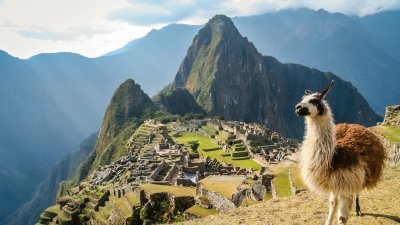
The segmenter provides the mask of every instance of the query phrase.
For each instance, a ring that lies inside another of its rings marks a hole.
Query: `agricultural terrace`
[[[188,143],[188,142],[196,140],[199,142],[198,153],[204,156],[217,159],[218,161],[223,162],[227,164],[232,164],[238,167],[243,168],[251,168],[254,170],[260,170],[261,165],[252,159],[248,156],[240,157],[232,157],[231,153],[236,151],[232,148],[229,152],[225,152],[219,148],[218,141],[223,143],[227,140],[227,136],[221,132],[215,134],[216,129],[209,123],[197,132],[181,132],[179,137],[172,137],[175,142],[180,143],[185,145],[190,152],[192,152]],[[232,147],[242,146],[244,144],[236,144]],[[216,149],[214,150],[209,150],[205,151],[204,149]],[[212,138],[211,135],[215,135],[215,138]]]
[[[298,166],[298,164],[293,162],[293,161],[286,160],[281,162],[280,163],[270,167],[271,172],[274,176],[272,183],[274,184],[276,191],[277,196],[280,197],[292,196],[292,195],[289,178],[289,171],[292,171],[293,181],[294,186],[298,189],[304,189],[305,187],[300,176],[300,172]]]

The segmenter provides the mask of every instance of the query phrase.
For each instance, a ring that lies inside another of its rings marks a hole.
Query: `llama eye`
[[[309,103],[314,104],[314,105],[319,103],[319,100],[317,99],[311,99],[309,102]]]

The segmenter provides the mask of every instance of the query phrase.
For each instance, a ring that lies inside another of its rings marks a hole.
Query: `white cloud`
[[[229,16],[246,16],[285,9],[305,7],[313,9],[323,8],[328,11],[362,16],[390,9],[400,9],[400,0],[222,0],[218,1],[206,0],[85,0],[43,0],[39,1],[27,0],[0,0],[0,49],[7,51],[13,55],[25,58],[43,52],[70,51],[93,57],[106,53],[122,46],[131,40],[142,36],[152,29],[173,22],[181,22],[195,24],[202,24],[215,14],[225,14]]]
[[[123,0],[87,0],[83,1],[79,0],[41,0],[39,5],[37,1],[27,0],[4,0],[0,4],[0,49],[4,50],[13,55],[24,58],[43,52],[52,52],[67,51],[79,53],[91,57],[98,56],[122,46],[133,39],[143,36],[155,26],[135,26],[119,21],[114,21],[107,19],[107,14],[113,11],[129,6],[127,2]]]

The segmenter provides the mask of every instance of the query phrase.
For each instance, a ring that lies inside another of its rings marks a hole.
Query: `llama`
[[[373,133],[366,128],[362,126],[354,124],[339,124],[335,126],[330,107],[326,101],[325,98],[334,81],[332,81],[329,86],[320,92],[313,93],[307,89],[300,103],[296,105],[295,110],[298,115],[305,117],[306,129],[300,157],[300,161],[301,175],[305,183],[311,190],[321,194],[329,194],[329,213],[325,224],[330,225],[338,206],[338,224],[346,224],[348,219],[351,207],[354,197],[356,200],[356,212],[357,216],[361,216],[361,210],[359,205],[358,194],[365,188],[371,188],[375,186],[381,177],[384,164],[385,154],[385,150],[380,141]]]

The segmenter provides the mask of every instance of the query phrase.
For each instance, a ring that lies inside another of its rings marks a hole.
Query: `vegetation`
[[[289,168],[287,167],[280,167],[275,170],[274,177],[272,181],[275,187],[278,197],[282,197],[291,196],[292,194],[291,190],[288,176],[289,174]]]
[[[281,197],[292,196],[292,194],[289,179],[289,171],[292,171],[293,182],[294,186],[298,189],[304,189],[306,188],[301,178],[300,174],[300,170],[298,167],[298,165],[291,161],[285,160],[274,166],[270,168],[274,176],[274,177],[272,181],[275,187],[278,197]]]
[[[208,190],[217,192],[221,194],[229,199],[231,199],[233,193],[237,191],[237,187],[245,180],[245,176],[209,176],[204,179],[199,181],[204,187],[204,188]]]
[[[375,131],[380,133],[388,139],[389,141],[394,142],[400,142],[400,127],[394,126],[376,126],[372,128]]]
[[[201,152],[201,149],[214,148],[218,148],[218,145],[212,141],[212,139],[208,137],[198,133],[190,132],[182,132],[180,137],[173,137],[174,141],[184,144],[189,147],[189,142],[194,140],[198,141],[200,150]]]
[[[189,141],[188,143],[192,151],[197,153],[197,150],[200,144],[199,143],[197,140],[192,140],[194,141]]]
[[[201,119],[205,118],[205,115],[204,114],[196,113],[188,113],[184,115],[182,119],[187,121],[188,120],[197,119]]]
[[[178,115],[174,115],[166,111],[162,110],[154,110],[148,109],[150,110],[146,110],[144,115],[143,118],[146,119],[154,119],[161,122],[161,123],[165,123],[174,122],[182,118]]]
[[[140,204],[139,200],[136,196],[136,193],[135,192],[132,192],[128,193],[124,196],[132,206],[139,206]]]
[[[198,217],[205,217],[211,215],[218,214],[218,212],[217,210],[213,208],[209,209],[206,209],[196,204],[195,205],[185,211],[186,212],[192,215],[194,215]]]
[[[243,168],[251,168],[254,170],[259,170],[261,167],[261,165],[255,161],[249,158],[242,157],[232,158],[230,154],[222,151],[221,149],[212,151],[204,151],[204,149],[209,149],[218,148],[218,146],[215,142],[223,138],[227,138],[222,134],[218,134],[215,140],[209,137],[199,133],[191,132],[182,132],[180,137],[173,137],[174,141],[178,142],[190,147],[189,141],[197,140],[199,144],[198,152],[203,156],[207,156],[214,159],[214,158],[221,162],[234,165]],[[210,127],[204,126],[209,130],[205,132],[210,132]]]
[[[170,186],[154,184],[147,183],[141,185],[140,188],[144,190],[149,194],[163,192],[167,192],[175,195],[176,196],[194,196],[196,195],[196,191],[195,188],[189,187],[174,186]]]

